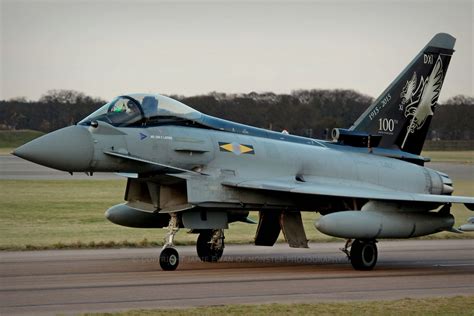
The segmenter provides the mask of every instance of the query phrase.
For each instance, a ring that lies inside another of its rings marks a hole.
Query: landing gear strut
[[[221,228],[216,230],[202,230],[199,235],[197,241],[196,247],[197,253],[200,259],[204,262],[217,262],[222,256],[224,249],[224,232]]]
[[[377,262],[378,254],[377,248],[375,240],[359,240],[348,240],[344,248],[342,249],[346,254],[351,262],[352,265],[355,270],[361,270],[365,271],[372,270],[375,266]]]
[[[176,234],[179,230],[179,226],[178,219],[176,213],[171,213],[170,216],[171,216],[168,227],[168,232],[165,238],[165,242],[162,250],[160,254],[160,265],[163,270],[167,271],[171,271],[176,270],[179,264],[179,256],[177,251],[174,247],[173,241]]]

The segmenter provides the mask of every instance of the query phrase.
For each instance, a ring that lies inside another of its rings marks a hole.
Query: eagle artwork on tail
[[[411,117],[404,140],[401,147],[403,149],[407,140],[409,135],[422,128],[428,117],[434,115],[433,111],[438,99],[444,78],[442,60],[440,56],[438,56],[436,63],[429,77],[425,79],[421,78],[417,89],[414,92],[414,88],[416,85],[416,71],[411,80],[408,80],[401,94],[402,102],[401,106],[406,105],[404,116],[407,118]],[[418,101],[419,103],[417,108]]]
[[[400,96],[401,97],[401,101],[400,110],[403,110],[403,106],[405,106],[408,104],[412,105],[418,102],[419,101],[413,102],[413,95],[414,97],[419,89],[419,86],[417,90],[417,76],[415,71],[412,76],[411,80],[407,81],[407,82]],[[413,109],[417,108],[412,106],[411,109]],[[407,106],[408,110],[409,106]]]

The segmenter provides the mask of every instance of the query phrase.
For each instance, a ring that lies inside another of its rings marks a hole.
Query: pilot
[[[118,113],[124,112],[126,111],[126,107],[125,104],[121,103],[119,104],[115,104],[112,109],[111,112]]]
[[[135,103],[131,100],[129,100],[126,105],[127,111],[126,109],[127,114],[136,114],[140,112],[138,108]]]
[[[158,115],[158,101],[155,97],[151,96],[145,96],[142,102],[142,107],[144,114],[146,118],[150,118]]]

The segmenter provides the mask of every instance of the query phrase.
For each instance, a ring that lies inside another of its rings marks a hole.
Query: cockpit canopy
[[[117,97],[94,112],[79,122],[79,124],[88,125],[93,121],[103,121],[115,126],[119,126],[123,127],[130,126],[155,125],[169,122],[190,121],[198,120],[203,114],[191,108],[180,102],[167,97],[155,94],[131,94]]]
[[[178,101],[161,95],[153,94],[130,94],[117,97],[94,112],[79,122],[78,124],[89,126],[95,121],[103,121],[118,127],[142,127],[162,125],[177,125],[198,128],[209,129],[226,132],[293,142],[317,146],[322,146],[320,142],[308,138],[271,131],[234,122],[210,116],[202,113]]]

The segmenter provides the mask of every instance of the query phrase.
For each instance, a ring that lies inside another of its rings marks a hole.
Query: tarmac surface
[[[179,308],[208,305],[305,302],[312,303],[327,301],[382,300],[463,295],[474,295],[474,242],[470,240],[407,240],[403,241],[379,241],[379,262],[374,271],[363,272],[353,270],[342,252],[338,250],[343,243],[312,243],[309,249],[291,249],[281,243],[273,247],[260,247],[248,245],[232,245],[226,247],[221,263],[203,263],[198,260],[193,246],[178,247],[181,257],[179,269],[170,273],[159,269],[159,249],[60,250],[56,251],[0,252],[0,315],[28,314],[32,315],[157,308]]]

